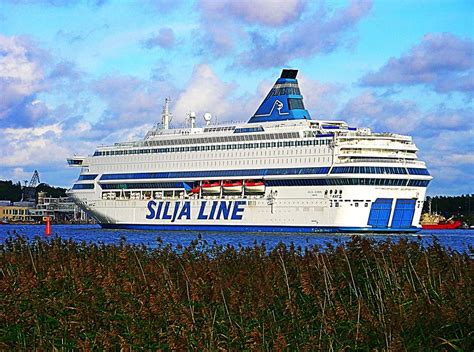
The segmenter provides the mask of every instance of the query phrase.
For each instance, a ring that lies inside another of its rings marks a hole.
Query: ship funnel
[[[311,119],[309,112],[304,108],[303,100],[296,77],[299,70],[289,69],[283,69],[280,77],[276,82],[253,116],[250,118],[249,123],[256,123],[274,121],[305,119]]]

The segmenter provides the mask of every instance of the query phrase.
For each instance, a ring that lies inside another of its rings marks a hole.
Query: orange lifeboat
[[[203,181],[201,187],[202,193],[209,194],[219,194],[221,189],[221,182],[219,181]]]
[[[242,181],[236,180],[227,180],[222,183],[223,188],[223,191],[226,193],[240,193],[242,192],[242,188],[243,186]]]
[[[247,180],[246,182],[245,180],[244,188],[246,193],[264,193],[265,191],[265,185],[263,181],[259,180]]]

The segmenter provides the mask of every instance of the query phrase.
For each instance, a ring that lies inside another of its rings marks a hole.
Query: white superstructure
[[[77,181],[68,192],[78,204],[104,227],[115,228],[155,228],[165,230],[267,231],[292,232],[361,231],[404,232],[417,232],[427,185],[431,179],[424,162],[417,160],[417,149],[410,137],[389,133],[372,133],[368,128],[352,128],[342,121],[327,121],[311,120],[309,113],[304,107],[296,78],[297,70],[283,70],[282,74],[255,114],[246,124],[214,125],[209,123],[210,115],[206,115],[206,127],[196,127],[195,114],[189,113],[190,128],[169,129],[168,99],[163,110],[163,124],[149,132],[143,140],[99,147],[92,156],[70,158],[69,165],[82,168]]]

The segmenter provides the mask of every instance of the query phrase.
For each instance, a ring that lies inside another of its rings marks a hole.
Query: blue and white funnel
[[[300,92],[297,79],[296,78],[298,70],[284,69],[280,77],[276,82],[254,115],[250,119],[247,123],[255,123],[286,120],[311,119],[309,112],[305,108],[303,102],[303,98]]]

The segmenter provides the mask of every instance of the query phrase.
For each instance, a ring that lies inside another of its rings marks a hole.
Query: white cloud
[[[21,167],[17,167],[12,170],[11,176],[13,179],[24,180],[25,180],[31,177],[31,173],[24,170],[25,169]]]
[[[41,86],[41,81],[44,77],[44,73],[42,68],[38,62],[33,60],[31,56],[31,44],[17,37],[8,37],[0,34],[0,50],[3,54],[0,57],[0,79],[10,82],[9,89],[13,92],[19,95],[29,95],[37,91]]]
[[[17,167],[19,165],[43,165],[56,163],[61,160],[63,162],[70,153],[67,148],[63,146],[64,141],[60,140],[63,132],[62,128],[58,123],[53,125],[31,128],[8,128],[0,131],[0,139],[8,142],[2,145],[2,149],[0,152],[0,164],[3,166]]]
[[[347,5],[332,12],[325,11],[324,6],[320,7],[318,11],[295,22],[295,26],[285,27],[285,31],[269,33],[260,29],[248,32],[251,41],[250,47],[239,54],[233,64],[248,69],[259,69],[285,66],[295,59],[309,58],[318,55],[334,52],[337,48],[351,45],[354,40],[352,34],[360,21],[368,15],[372,6],[372,0],[360,0],[358,1],[350,1]]]
[[[299,19],[306,5],[306,0],[285,0],[283,5],[282,0],[241,0],[237,1],[231,0],[202,0],[197,3],[202,16],[201,21],[201,28],[197,33],[203,37],[205,44],[206,51],[210,50],[212,52],[219,55],[230,53],[233,49],[242,47],[242,43],[246,42],[250,38],[245,28],[247,25],[270,28],[268,27],[284,27],[290,25]]]
[[[269,26],[278,26],[287,25],[297,19],[300,15],[305,6],[306,0],[285,0],[284,3],[280,0],[241,0],[237,1],[233,0],[201,0],[200,5],[201,9],[206,16],[221,16],[230,17],[242,22],[246,22],[252,24],[257,24]]]
[[[306,109],[310,112],[312,118],[324,120],[334,117],[338,104],[336,100],[337,94],[341,91],[341,87],[335,84],[319,82],[303,75],[300,75],[298,79],[301,92],[303,96]]]
[[[407,134],[417,130],[423,116],[414,102],[406,100],[402,101],[396,101],[386,98],[382,98],[369,91],[365,91],[359,95],[350,99],[346,104],[339,114],[342,119],[346,120],[352,125],[360,127],[369,127],[376,132],[391,132]]]
[[[187,113],[191,111],[196,112],[199,119],[204,113],[209,112],[213,115],[218,117],[220,122],[227,120],[234,116],[236,107],[232,102],[232,93],[236,84],[224,82],[212,69],[209,65],[205,64],[195,66],[192,76],[185,89],[179,96],[173,108],[174,112],[174,118],[176,122],[184,122]]]

